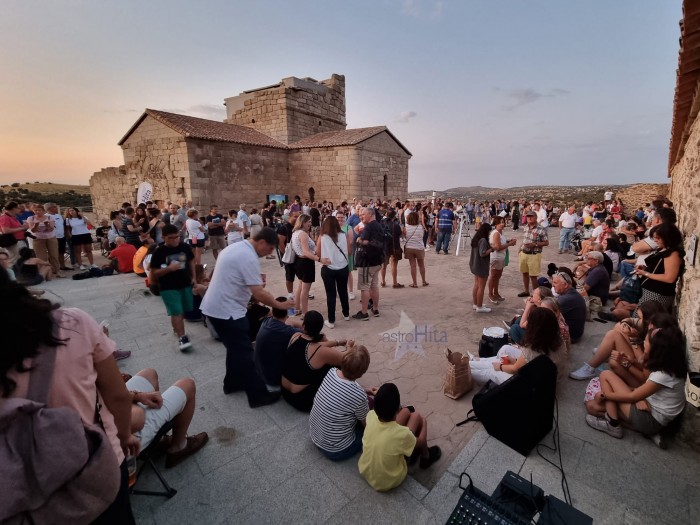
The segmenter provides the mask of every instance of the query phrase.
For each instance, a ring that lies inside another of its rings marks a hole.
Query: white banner
[[[146,182],[139,183],[137,194],[137,204],[144,203],[152,199],[153,189],[150,183]]]

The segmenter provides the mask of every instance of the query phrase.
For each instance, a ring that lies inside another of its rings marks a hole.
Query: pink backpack
[[[46,406],[52,378],[57,348],[43,348],[34,361],[27,398],[9,398],[0,400],[0,524],[91,523],[116,499],[120,483],[119,465],[105,433],[96,425],[84,424],[76,410],[68,407],[50,408]]]

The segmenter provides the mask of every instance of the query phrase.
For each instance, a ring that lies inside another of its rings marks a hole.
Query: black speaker
[[[474,420],[480,421],[489,434],[518,452],[526,456],[547,434],[552,429],[556,388],[557,372],[556,365],[546,356],[540,355],[522,367],[509,379],[500,385],[488,384],[473,398],[473,416],[457,425]]]

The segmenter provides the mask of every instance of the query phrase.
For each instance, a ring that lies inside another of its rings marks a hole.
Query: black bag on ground
[[[74,280],[81,280],[88,279],[93,277],[90,271],[84,271],[73,275],[72,278]]]
[[[518,452],[526,456],[547,434],[552,429],[556,389],[557,367],[547,356],[541,355],[525,365],[509,379],[500,385],[496,385],[490,381],[473,397],[473,409],[469,411],[467,419],[457,424],[459,426],[469,421],[480,421],[489,434]]]
[[[0,247],[4,248],[8,248],[17,244],[17,240],[14,234],[0,234]]]
[[[479,357],[483,358],[496,356],[501,347],[508,343],[508,335],[507,333],[500,337],[495,337],[484,335],[481,338],[479,344]]]

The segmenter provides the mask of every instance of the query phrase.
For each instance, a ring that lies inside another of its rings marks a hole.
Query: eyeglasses
[[[558,277],[565,281],[567,284],[571,284],[571,278],[568,274],[561,272],[556,272],[554,275],[554,277]]]

